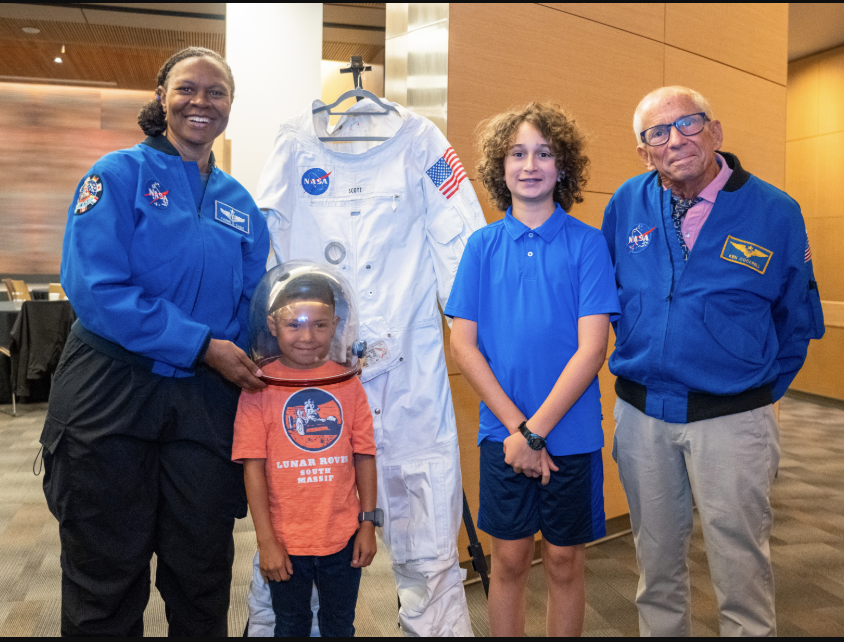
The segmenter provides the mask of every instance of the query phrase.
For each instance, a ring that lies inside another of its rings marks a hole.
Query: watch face
[[[542,450],[542,439],[536,435],[532,434],[527,439],[529,447],[535,450]]]

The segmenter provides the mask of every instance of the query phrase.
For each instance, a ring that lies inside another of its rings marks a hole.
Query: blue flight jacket
[[[807,233],[799,205],[785,193],[745,171],[734,155],[719,151],[734,172],[719,195],[685,263],[672,220],[671,192],[663,189],[656,171],[629,179],[615,193],[606,208],[602,228],[614,263],[622,316],[614,325],[617,341],[609,362],[611,373],[646,387],[645,414],[668,422],[686,423],[690,394],[731,395],[770,385],[774,402],[783,395],[805,361],[809,340],[823,337],[824,325],[819,295],[813,272]]]
[[[154,362],[151,371],[163,376],[190,377],[212,338],[229,340],[246,350],[250,296],[264,273],[270,245],[266,222],[249,193],[234,179],[216,167],[211,155],[211,172],[204,194],[197,163],[183,161],[174,146],[163,136],[155,136],[131,148],[110,153],[98,160],[80,183],[76,199],[70,207],[63,246],[61,283],[84,328]]]

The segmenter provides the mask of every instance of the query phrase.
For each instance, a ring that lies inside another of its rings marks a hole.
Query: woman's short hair
[[[481,158],[477,168],[478,174],[498,210],[505,211],[512,205],[512,195],[506,185],[504,163],[518,129],[523,122],[531,123],[548,143],[554,156],[557,169],[564,173],[554,189],[553,198],[565,211],[569,211],[573,204],[583,202],[582,192],[588,176],[589,159],[584,153],[585,137],[571,116],[557,104],[532,102],[523,108],[511,110],[481,122],[478,127],[478,145]]]
[[[235,86],[232,71],[225,59],[216,52],[210,49],[199,47],[188,47],[171,56],[162,66],[158,73],[156,88],[163,86],[166,90],[170,72],[174,66],[185,59],[196,57],[209,57],[220,63],[227,73],[232,97],[233,99]],[[147,136],[156,136],[162,134],[166,131],[166,116],[160,102],[160,96],[145,104],[141,109],[138,116],[138,124]]]

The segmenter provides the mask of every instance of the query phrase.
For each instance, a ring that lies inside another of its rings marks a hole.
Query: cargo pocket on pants
[[[430,460],[384,467],[385,486],[388,499],[389,543],[394,564],[403,564],[414,560],[437,558],[447,549],[447,517],[443,465],[441,461]]]
[[[55,454],[65,434],[66,424],[59,421],[48,415],[39,440],[42,446],[43,468],[44,472],[43,489],[50,512],[61,522],[60,511],[60,490],[57,485],[54,473]]]

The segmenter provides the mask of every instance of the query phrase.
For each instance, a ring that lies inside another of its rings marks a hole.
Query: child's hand
[[[541,475],[541,484],[544,486],[548,484],[550,480],[550,476],[552,471],[556,472],[560,471],[558,467],[553,461],[550,454],[544,448],[540,453]]]
[[[512,466],[516,473],[522,473],[529,477],[536,478],[542,474],[540,451],[535,451],[529,447],[525,438],[520,432],[515,432],[504,440],[503,445],[506,464]]]
[[[292,562],[290,560],[284,545],[274,538],[270,541],[259,545],[259,566],[261,574],[265,579],[273,581],[288,581],[293,572]]]
[[[351,566],[355,568],[361,568],[369,566],[372,562],[376,553],[377,549],[374,526],[372,522],[362,522],[355,539],[353,558]]]

